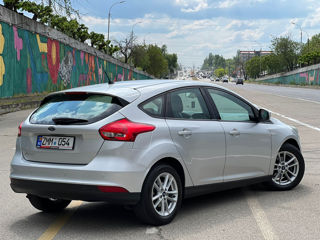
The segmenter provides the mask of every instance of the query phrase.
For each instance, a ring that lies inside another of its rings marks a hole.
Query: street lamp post
[[[133,30],[136,25],[142,23],[142,21],[141,21],[134,23],[132,26],[132,31],[131,31],[133,34]]]
[[[302,29],[301,25],[298,24],[294,22],[291,22],[291,24],[296,25],[300,28],[300,42],[302,45]]]
[[[109,9],[108,16],[108,30],[107,39],[109,42],[109,37],[110,27],[110,23],[111,11],[112,7],[118,4],[121,4],[126,2],[124,1],[119,1],[121,2],[117,2],[113,3]]]

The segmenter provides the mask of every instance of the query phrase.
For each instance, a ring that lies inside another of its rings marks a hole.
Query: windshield
[[[34,112],[30,118],[30,122],[34,124],[88,124],[109,116],[123,107],[122,104],[117,97],[106,95],[97,94],[77,93],[71,93],[67,94],[57,94],[46,98],[36,112]]]

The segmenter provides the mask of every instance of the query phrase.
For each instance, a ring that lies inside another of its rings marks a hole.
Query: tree
[[[262,72],[266,72],[266,74],[274,74],[282,71],[282,67],[280,63],[280,60],[278,56],[272,53],[272,54],[264,56],[261,57]]]
[[[255,56],[245,63],[245,67],[247,75],[252,78],[258,78],[260,74],[261,65],[261,61],[260,57],[256,56]]]
[[[48,6],[53,9],[53,12],[58,15],[65,16],[69,17],[70,18],[73,16],[80,17],[79,11],[75,9],[72,5],[72,0],[41,0],[41,4],[44,5]]]
[[[103,34],[99,34],[94,32],[90,32],[90,35],[89,35],[91,43],[91,46],[94,47],[99,50],[102,51],[107,54],[110,54],[111,56],[116,52],[120,50],[121,49],[117,46],[112,45],[110,40],[105,40],[105,38]]]
[[[203,64],[201,68],[203,70],[213,70],[219,68],[225,68],[226,66],[226,61],[223,56],[217,55],[219,54],[214,55],[211,53],[209,53],[208,57],[205,58]]]
[[[178,68],[178,64],[177,60],[178,60],[177,54],[173,53],[174,54],[166,54],[165,57],[168,63],[168,69],[170,74],[173,74],[176,70]]]
[[[232,58],[224,60],[226,61],[226,70],[230,76],[235,77],[236,77],[236,68],[234,58]]]
[[[39,2],[35,0],[33,1],[13,0],[3,0],[4,4],[5,7],[16,12],[21,8],[21,7],[20,3],[25,4],[29,5],[25,7],[29,8],[32,11],[34,11],[30,13],[36,13],[38,10],[36,6],[41,6],[44,8],[48,7],[49,8],[56,14],[64,16],[70,17],[73,15],[79,17],[79,11],[72,7],[72,0],[42,0],[40,5],[36,3]]]
[[[168,72],[168,63],[166,59],[163,55],[161,50],[162,49],[155,45],[149,45],[147,51],[149,58],[149,64],[146,70],[147,70],[148,73],[155,76],[156,77],[160,78],[166,76]]]
[[[178,59],[177,54],[173,53],[174,54],[169,54],[167,51],[167,47],[166,45],[162,45],[161,49],[163,56],[165,56],[166,59],[168,63],[168,69],[170,74],[173,74],[178,67],[178,63],[177,61]]]
[[[214,71],[215,76],[219,77],[219,78],[223,77],[226,73],[225,69],[223,68],[219,68]]]
[[[317,34],[313,36],[309,42],[309,38],[308,41],[308,43],[303,45],[301,52],[301,56],[299,58],[299,63],[303,64],[304,65],[308,65],[320,63],[320,34]]]
[[[88,26],[87,28],[84,24],[80,24],[78,27],[76,34],[76,39],[81,42],[85,42],[86,40],[90,38],[90,35],[88,31]]]
[[[292,40],[291,40],[290,36],[287,36],[283,37],[277,37],[272,40],[272,50],[277,57],[279,58],[279,62],[281,65],[282,70],[285,70],[290,71],[294,69],[298,62],[298,53],[300,48],[300,44],[299,43]]]
[[[308,40],[307,44],[305,44],[302,46],[301,55],[303,55],[307,53],[314,52],[319,52],[320,50],[320,33],[318,34],[317,34],[313,36],[312,36],[311,40]]]
[[[148,66],[150,63],[149,57],[148,54],[148,48],[145,44],[143,45],[136,45],[133,47],[132,54],[132,58],[133,64],[135,68],[139,68],[144,71],[146,71]]]
[[[17,12],[17,10],[18,10],[20,6],[19,5],[21,1],[22,0],[3,0],[4,6],[5,7],[13,11]]]
[[[117,41],[118,47],[119,45],[120,52],[123,56],[124,58],[124,62],[127,64],[132,54],[132,51],[135,45],[136,40],[137,38],[135,34],[134,34],[132,30],[131,32],[127,37],[120,41]]]
[[[45,24],[49,22],[53,15],[53,12],[51,7],[49,6],[40,5],[34,2],[28,1],[23,1],[18,4],[20,10],[26,11],[33,14],[33,18],[32,19],[36,21],[39,19],[41,23]]]
[[[105,38],[103,34],[99,34],[94,32],[90,32],[90,34],[91,46],[96,48],[100,50],[104,48],[105,42]]]

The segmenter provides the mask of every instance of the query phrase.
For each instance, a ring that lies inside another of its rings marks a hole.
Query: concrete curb
[[[12,112],[29,109],[37,108],[39,105],[41,101],[39,100],[33,100],[35,101],[30,101],[26,102],[18,103],[9,104],[0,106],[0,115]]]

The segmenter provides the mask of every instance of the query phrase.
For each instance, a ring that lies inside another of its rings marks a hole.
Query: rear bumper
[[[125,192],[109,193],[101,192],[97,186],[91,185],[86,185],[63,183],[46,182],[40,181],[24,180],[11,178],[11,187],[14,192],[18,193],[22,193],[31,194],[42,197],[61,199],[72,200],[80,200],[93,202],[96,201],[102,201],[112,203],[133,205],[138,203],[140,199],[140,193]]]

